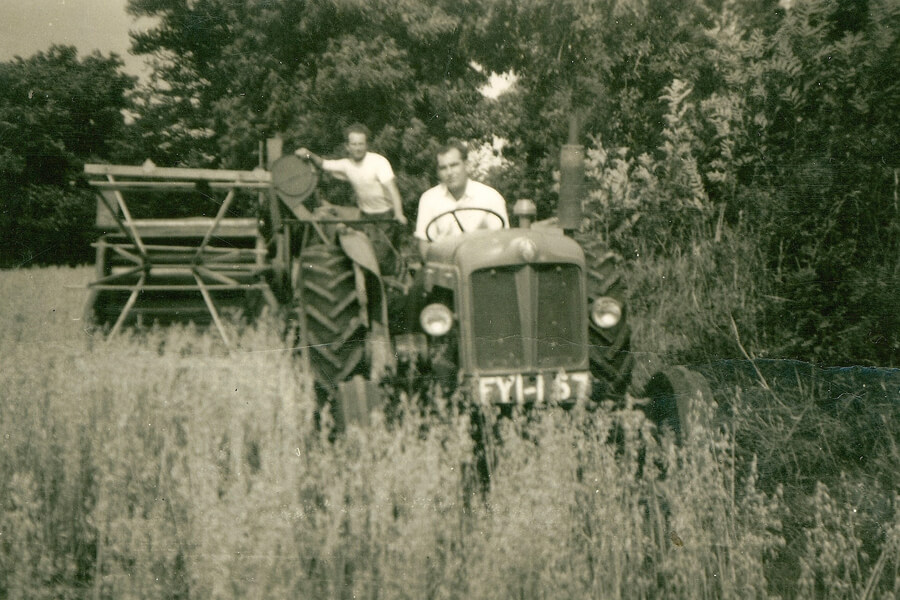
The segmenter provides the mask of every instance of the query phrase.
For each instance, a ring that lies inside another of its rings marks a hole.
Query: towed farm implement
[[[247,194],[263,197],[270,186],[270,173],[263,171],[237,171],[154,167],[150,162],[138,167],[90,164],[85,167],[86,174],[95,178],[89,181],[98,191],[97,225],[102,232],[96,244],[96,279],[91,284],[86,317],[90,323],[111,326],[110,334],[115,335],[126,323],[181,320],[212,321],[228,344],[228,339],[221,314],[230,309],[250,310],[260,299],[276,310],[279,305],[273,290],[275,266],[268,258],[268,251],[256,216],[234,216],[235,208]],[[130,204],[139,204],[144,211],[156,208],[150,202],[151,197],[170,197],[180,195],[204,201],[201,210],[214,209],[213,216],[195,216],[176,218],[134,218]]]

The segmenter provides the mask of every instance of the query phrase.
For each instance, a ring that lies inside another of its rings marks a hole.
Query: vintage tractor
[[[421,307],[420,326],[411,345],[399,344],[399,358],[407,360],[410,354],[451,388],[460,387],[481,405],[514,405],[571,404],[622,397],[631,379],[632,361],[624,286],[613,253],[586,256],[584,247],[565,232],[577,226],[568,215],[578,208],[578,179],[584,153],[576,144],[563,147],[562,164],[564,185],[561,191],[561,218],[550,223],[531,223],[536,211],[531,200],[517,201],[513,228],[498,230],[479,229],[433,242],[426,253],[418,286],[413,287],[414,300]],[[479,209],[462,209],[436,217],[433,222]],[[499,219],[499,215],[485,214],[485,219]],[[431,239],[431,223],[424,230]]]
[[[379,224],[362,218],[350,208],[311,206],[318,176],[312,165],[292,155],[282,156],[278,139],[268,142],[268,168],[245,171],[159,168],[149,162],[142,166],[88,165],[84,169],[99,193],[96,278],[91,284],[86,314],[89,322],[113,335],[128,323],[174,320],[213,321],[226,343],[230,342],[223,312],[253,318],[264,306],[286,318],[289,344],[299,351],[320,392],[332,402],[338,423],[366,422],[378,396],[377,385],[386,375],[414,371],[478,407],[594,404],[604,399],[622,400],[631,380],[632,360],[625,291],[615,255],[597,250],[598,243],[570,236],[579,225],[583,148],[571,142],[562,150],[559,219],[552,223],[533,223],[534,205],[529,201],[516,202],[516,228],[470,231],[432,243],[418,268],[410,269],[398,254],[386,263],[384,249],[394,250],[380,235]],[[654,422],[680,429],[690,402],[709,391],[693,373],[672,371],[656,375],[644,408]],[[162,206],[199,210],[200,215],[160,218],[153,213]],[[132,214],[138,206],[145,216]]]

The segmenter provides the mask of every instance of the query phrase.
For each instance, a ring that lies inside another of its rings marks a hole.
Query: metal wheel
[[[83,316],[84,330],[89,333],[92,333],[103,326],[107,321],[104,311],[105,298],[103,294],[95,289],[90,289]],[[107,263],[106,256],[106,252],[105,237],[101,237],[97,244],[95,264],[95,280],[100,280],[109,275],[111,271]]]
[[[650,400],[645,409],[648,418],[661,430],[670,429],[675,435],[680,444],[689,439],[693,433],[692,426],[705,420],[705,416],[709,411],[701,410],[702,404],[713,402],[713,396],[708,382],[701,374],[680,366],[665,369],[653,375],[645,388],[644,395]]]

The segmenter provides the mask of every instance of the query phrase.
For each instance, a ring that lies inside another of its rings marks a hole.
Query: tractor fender
[[[370,239],[364,233],[350,228],[344,227],[338,233],[338,238],[340,246],[345,253],[353,262],[374,275],[380,283],[381,275],[376,256]]]
[[[379,321],[386,324],[387,320],[387,306],[383,282],[378,264],[371,241],[364,233],[345,227],[340,227],[338,231],[338,243],[345,254],[353,263],[354,269],[357,273],[357,289],[360,300],[367,308],[367,321]]]
[[[390,343],[388,331],[388,301],[377,258],[371,241],[366,234],[348,227],[339,227],[337,236],[339,245],[348,258],[353,262],[358,294],[368,321],[369,335],[369,349],[370,359],[373,363],[373,374],[382,372],[391,360]]]

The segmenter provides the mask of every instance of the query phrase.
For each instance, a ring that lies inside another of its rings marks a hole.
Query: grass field
[[[236,349],[228,353],[214,335],[181,326],[107,341],[85,335],[80,319],[85,291],[65,287],[87,282],[88,268],[8,271],[0,273],[0,594],[2,598],[890,598],[900,597],[900,382],[897,373],[860,369],[824,370],[797,363],[732,360],[701,366],[713,380],[721,428],[703,431],[684,448],[653,440],[639,415],[602,410],[593,415],[546,413],[533,419],[506,422],[492,489],[486,496],[468,484],[472,447],[464,417],[422,423],[414,414],[392,428],[380,423],[331,442],[314,424],[314,400],[278,335],[263,326],[243,332]],[[715,320],[719,337],[728,337],[722,289],[682,281],[695,297],[684,299],[696,314],[676,327],[663,308],[637,315],[635,349],[645,374],[659,356],[685,356],[685,340],[700,318]],[[671,266],[671,278],[690,278],[689,270],[672,264],[635,267],[639,288]],[[606,443],[613,430],[623,438],[620,444]],[[746,300],[726,293],[733,309]]]

